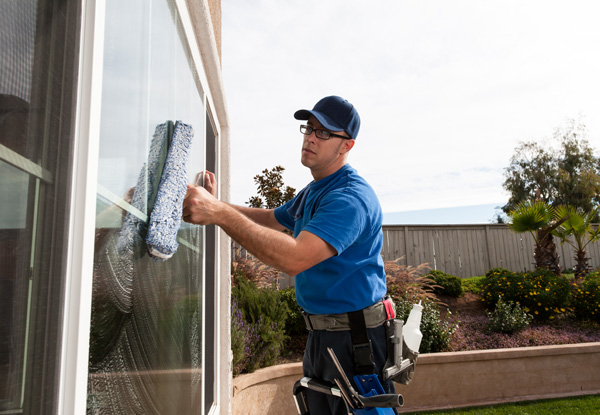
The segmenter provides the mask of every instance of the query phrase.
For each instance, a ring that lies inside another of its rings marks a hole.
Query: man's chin
[[[301,164],[305,166],[306,167],[310,168],[310,163],[305,156],[302,156],[301,159]]]

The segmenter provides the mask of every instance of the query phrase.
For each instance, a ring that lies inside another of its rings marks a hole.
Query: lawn
[[[469,415],[473,414],[482,415],[553,415],[575,415],[600,414],[600,395],[589,395],[580,397],[535,401],[531,401],[501,405],[487,406],[458,409],[422,412],[414,412],[410,414],[421,415],[433,414],[440,415]]]

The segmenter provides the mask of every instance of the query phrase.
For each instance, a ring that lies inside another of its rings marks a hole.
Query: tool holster
[[[383,372],[383,381],[392,380],[398,383],[407,385],[411,382],[414,374],[415,367],[419,353],[410,349],[403,340],[402,331],[404,323],[401,319],[391,319],[386,322],[386,331],[388,343],[387,345],[388,357]]]

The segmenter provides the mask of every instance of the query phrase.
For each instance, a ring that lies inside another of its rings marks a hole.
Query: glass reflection
[[[161,261],[149,256],[145,238],[165,163],[170,135],[164,132],[165,126],[178,120],[192,126],[194,133],[187,172],[187,181],[194,181],[197,172],[204,169],[204,113],[202,92],[191,66],[175,7],[165,0],[123,2],[109,0],[106,7],[105,47],[98,184],[92,313],[90,340],[90,374],[88,386],[88,413],[116,414],[127,413],[153,414],[200,413],[202,394],[202,304],[204,232],[202,228],[189,226],[182,222],[177,234],[178,250],[170,259]]]
[[[30,298],[30,266],[31,228],[27,222],[28,208],[31,204],[28,197],[30,178],[28,174],[0,160],[0,207],[0,313],[1,317],[0,322],[0,412],[5,409],[21,408],[23,381],[25,366],[28,319],[27,311]]]

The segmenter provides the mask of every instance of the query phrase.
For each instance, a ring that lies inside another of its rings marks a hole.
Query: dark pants
[[[350,331],[334,331],[317,330],[309,332],[309,334],[303,360],[303,370],[304,376],[333,383],[335,378],[343,381],[332,360],[327,350],[328,347],[332,348],[351,382],[356,390],[353,378],[355,374]],[[341,398],[330,396],[307,389],[307,397],[310,415],[343,415],[347,414],[345,406]],[[367,330],[372,343],[376,369],[380,382],[382,379],[382,370],[387,358],[386,330],[383,325],[379,327]],[[386,393],[396,393],[392,381],[381,382]]]

